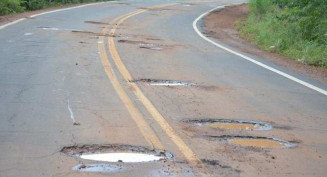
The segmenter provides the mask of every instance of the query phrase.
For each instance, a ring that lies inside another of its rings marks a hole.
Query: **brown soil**
[[[227,44],[244,52],[252,54],[280,66],[303,75],[310,78],[322,83],[327,84],[327,73],[326,69],[307,65],[278,54],[266,51],[259,49],[256,45],[252,44],[248,41],[240,37],[238,32],[235,27],[235,25],[238,21],[243,20],[248,16],[249,12],[248,8],[246,4],[240,5],[227,7],[221,10],[210,13],[205,19],[205,29],[210,36],[214,37],[223,42]]]

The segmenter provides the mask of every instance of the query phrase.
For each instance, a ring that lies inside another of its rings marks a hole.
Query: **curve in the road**
[[[212,40],[203,35],[200,31],[197,26],[198,21],[211,12],[225,7],[226,6],[218,6],[202,14],[197,18],[195,19],[193,23],[193,27],[196,33],[202,38],[208,42],[214,45],[219,48],[236,55],[255,64],[273,72],[280,75],[284,77],[300,84],[318,92],[327,96],[327,91],[323,89],[306,82],[288,74],[283,72],[279,70],[264,64],[254,59],[239,53],[233,50],[222,45],[218,44]]]
[[[59,9],[45,12],[36,14],[29,16],[29,18],[32,18],[43,15],[57,12],[68,10],[79,8],[85,7],[89,6],[94,5],[105,3],[106,2],[99,2],[97,3],[93,3],[81,5],[72,7]],[[27,18],[21,18],[19,19],[9,23],[3,24],[5,25],[0,25],[0,30],[12,25],[16,24],[25,20]]]
[[[109,50],[114,61],[118,69],[122,75],[123,77],[129,84],[133,88],[133,92],[138,99],[142,102],[145,107],[149,112],[155,120],[161,127],[165,132],[177,146],[188,160],[190,162],[194,164],[199,163],[199,159],[197,158],[195,154],[177,134],[165,119],[159,112],[151,102],[143,93],[139,87],[134,83],[128,81],[134,80],[133,79],[131,75],[123,63],[120,58],[117,50],[116,49],[113,37],[109,37],[108,44],[109,42]],[[119,20],[117,24],[114,26],[110,32],[111,35],[114,35],[117,27],[129,18],[147,11],[148,10],[144,10],[133,14],[129,14]],[[164,5],[167,6],[169,5]],[[160,6],[163,7],[165,6]]]
[[[140,14],[149,10],[144,9],[142,10],[138,10],[116,18],[112,21],[116,23],[112,28],[110,31],[110,37],[108,37],[109,52],[123,78],[127,82],[135,96],[141,101],[144,106],[154,119],[174,143],[187,160],[192,166],[199,166],[203,169],[207,168],[201,163],[201,161],[186,143],[182,139],[175,131],[171,126],[151,102],[143,93],[139,87],[134,83],[129,81],[133,80],[131,75],[121,60],[118,52],[116,49],[113,37],[118,26],[122,23],[129,18]],[[141,114],[137,118],[132,113],[139,112],[120,84],[111,65],[104,48],[104,37],[101,37],[102,42],[99,44],[99,48],[101,57],[101,61],[108,77],[115,89],[117,93],[120,97],[129,111],[132,117],[138,126],[144,136],[148,142],[159,145],[159,146],[163,147],[159,139],[144,119]],[[156,6],[149,7],[148,9],[160,8],[175,5],[176,3],[168,4]],[[209,174],[201,172],[197,172],[201,176],[212,176]],[[104,34],[108,32],[108,26],[102,31]],[[117,19],[119,20],[116,24]],[[147,130],[142,129],[146,128]]]
[[[111,37],[108,38],[108,42],[110,54],[123,78],[127,82],[135,96],[139,99],[147,110],[152,116],[159,126],[163,129],[166,134],[174,143],[190,164],[194,166],[199,166],[203,169],[205,168],[200,160],[193,151],[182,139],[171,126],[151,102],[144,94],[138,86],[134,83],[128,81],[133,80],[131,75],[121,60],[118,52],[116,49],[113,37],[118,26],[122,23],[129,18],[140,14],[149,10],[140,10],[130,13],[126,14],[125,16],[119,17],[119,21],[113,27],[110,32]],[[105,50],[101,49],[103,46],[100,49],[104,54],[101,58],[105,70],[112,84],[114,84],[111,76],[112,72],[114,72],[109,61],[106,54],[105,55]],[[120,97],[125,104],[127,108],[130,104],[128,103],[134,104],[128,101],[130,99],[125,92],[118,81],[116,82],[114,81],[117,87],[115,88],[118,94],[126,95],[126,97]],[[174,5],[175,4],[169,4],[151,7],[152,9]],[[203,174],[202,172],[198,172],[202,176],[212,176],[209,174]],[[140,123],[138,119],[134,119],[138,125]],[[107,33],[106,29],[102,32]],[[108,69],[111,72],[107,72]],[[144,137],[147,138],[147,136]]]

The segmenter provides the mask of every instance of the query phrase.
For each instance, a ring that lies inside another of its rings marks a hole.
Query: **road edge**
[[[302,85],[307,87],[320,93],[326,96],[327,96],[327,91],[323,89],[308,83],[295,77],[288,74],[279,70],[262,63],[254,59],[244,55],[240,53],[229,48],[219,44],[208,38],[201,33],[197,26],[198,21],[202,19],[211,12],[215,11],[216,10],[225,8],[227,5],[226,6],[218,6],[205,12],[199,16],[194,20],[192,24],[193,28],[198,35],[206,41],[214,45],[219,48],[224,50],[228,52],[238,56],[255,64],[273,72],[277,74],[295,82]],[[234,5],[239,5],[237,4],[231,4]],[[230,5],[228,5],[228,6],[232,6]]]
[[[4,29],[9,26],[16,24],[25,20],[28,18],[34,18],[38,16],[49,14],[57,12],[69,10],[79,8],[86,7],[88,6],[101,4],[106,3],[115,2],[113,1],[107,1],[105,2],[89,3],[87,4],[79,5],[71,7],[64,8],[53,10],[48,11],[39,13],[32,15],[29,16],[24,18],[20,18],[11,22],[3,24],[4,25],[0,25],[0,30]]]

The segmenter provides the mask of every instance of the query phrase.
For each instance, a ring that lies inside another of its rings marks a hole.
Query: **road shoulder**
[[[8,23],[13,22],[22,18],[30,18],[34,15],[52,11],[57,10],[68,8],[76,7],[84,5],[97,4],[97,3],[92,2],[94,3],[86,3],[68,4],[62,5],[55,7],[51,7],[43,9],[32,11],[28,11],[20,13],[12,14],[8,15],[0,16],[0,26]]]
[[[245,40],[240,37],[236,28],[234,27],[237,22],[246,18],[249,12],[246,4],[240,5],[227,7],[221,10],[211,12],[209,15],[204,18],[205,26],[205,30],[209,36],[216,38],[221,41],[232,47],[244,52],[252,54],[257,56],[270,62],[285,68],[292,71],[300,74],[317,81],[326,84],[327,82],[327,72],[324,68],[319,68],[303,64],[286,57],[270,52],[261,50],[260,48],[250,42]]]

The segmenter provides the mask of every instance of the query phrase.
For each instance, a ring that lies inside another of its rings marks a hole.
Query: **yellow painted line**
[[[99,43],[98,46],[100,53],[100,58],[105,71],[115,90],[125,105],[125,106],[128,110],[133,120],[137,125],[143,136],[149,144],[154,149],[158,149],[165,150],[164,147],[157,136],[152,130],[139,111],[130,99],[122,87],[117,78],[108,59],[107,54],[105,49],[104,38],[102,35],[99,39],[103,43]],[[171,168],[177,171],[181,171],[181,170],[178,166],[174,166]],[[121,16],[112,20],[112,23],[116,22],[119,19],[123,17]],[[107,26],[101,33],[106,34],[109,26]],[[140,10],[133,12],[127,14],[131,14],[139,12]],[[181,174],[180,174],[177,176],[185,176]]]
[[[164,150],[164,148],[162,144],[159,139],[145,120],[140,112],[132,101],[128,96],[119,82],[116,75],[115,74],[110,63],[109,62],[105,49],[104,38],[102,35],[99,39],[103,43],[98,43],[98,47],[100,52],[100,58],[105,71],[115,90],[125,106],[134,121],[142,134],[151,147],[154,148]],[[107,29],[103,29],[103,33],[105,33]]]
[[[190,163],[194,165],[200,165],[201,161],[197,158],[195,154],[182,139],[182,138],[179,137],[175,131],[166,120],[155,107],[151,102],[143,93],[139,87],[134,83],[129,82],[127,81],[133,80],[132,76],[131,75],[121,60],[117,50],[116,49],[113,37],[109,37],[108,41],[109,45],[109,50],[114,61],[118,69],[122,75],[124,79],[128,82],[129,86],[132,87],[132,91],[145,107],[168,136],[175,144],[179,149],[181,152]],[[119,20],[118,23],[114,26],[110,32],[110,34],[114,34],[118,26],[122,23],[127,19],[134,16],[144,12],[148,10],[142,10],[132,14],[129,14]]]

